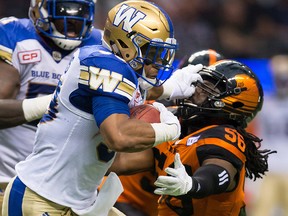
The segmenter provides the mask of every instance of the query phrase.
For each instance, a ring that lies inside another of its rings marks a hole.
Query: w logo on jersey
[[[121,7],[115,16],[115,18],[112,24],[118,27],[121,23],[123,23],[123,27],[122,27],[124,31],[128,32],[127,25],[131,28],[138,22],[146,17],[146,14],[142,13],[141,11],[137,11],[137,9],[130,7],[124,4]],[[125,25],[125,22],[129,22],[127,23]]]
[[[94,67],[90,66],[92,67],[89,67],[90,75],[90,88],[96,90],[99,88],[102,88],[104,92],[113,92],[122,80],[123,78],[122,74],[121,74],[111,71]]]

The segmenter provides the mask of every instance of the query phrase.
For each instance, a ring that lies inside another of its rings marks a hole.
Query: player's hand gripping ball
[[[144,104],[142,105],[136,106],[130,109],[130,117],[133,118],[137,119],[142,120],[149,123],[160,123],[160,114],[159,110],[154,107],[153,105],[148,104]]]

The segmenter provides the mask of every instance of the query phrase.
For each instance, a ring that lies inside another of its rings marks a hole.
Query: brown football
[[[160,123],[160,112],[153,106],[149,104],[144,104],[142,105],[136,106],[130,109],[130,114],[131,118],[133,118],[137,119],[142,120],[149,123]]]

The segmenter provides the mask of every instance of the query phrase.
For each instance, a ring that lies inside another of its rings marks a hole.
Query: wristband
[[[52,96],[52,94],[48,95],[35,98],[28,99],[24,99],[22,103],[22,108],[24,115],[25,118],[27,122],[30,122],[37,119],[40,119],[45,112],[51,100]]]
[[[157,146],[159,144],[167,141],[174,140],[178,139],[179,136],[178,131],[178,127],[176,124],[172,124],[158,123],[151,123],[151,125],[153,128],[155,132],[155,141],[153,145],[153,147]]]

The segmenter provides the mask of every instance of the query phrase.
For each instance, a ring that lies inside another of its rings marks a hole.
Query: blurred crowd
[[[262,113],[255,121],[255,133],[264,139],[263,144],[265,146],[273,145],[273,149],[278,150],[278,154],[272,157],[271,162],[270,173],[265,180],[264,184],[247,183],[248,189],[254,194],[249,197],[251,211],[253,216],[263,215],[284,216],[288,215],[288,183],[287,178],[288,162],[287,158],[288,150],[287,140],[288,134],[288,113],[287,109],[288,101],[288,56],[281,56],[288,53],[288,0],[168,0],[155,0],[153,1],[165,9],[171,17],[174,24],[176,37],[179,43],[179,50],[176,58],[180,59],[193,53],[200,50],[212,48],[218,51],[226,57],[231,58],[262,58],[271,59],[271,70],[275,78],[274,82],[277,88],[275,94],[270,97],[266,96]],[[30,0],[0,0],[0,18],[10,16],[15,16],[20,18],[27,17]],[[113,6],[122,1],[118,0],[98,0],[96,7],[95,20],[95,27],[103,29],[107,13]]]
[[[213,48],[220,51],[224,56],[228,56],[232,58],[269,58],[274,55],[288,52],[288,1],[282,0],[185,0],[154,0],[154,2],[164,8],[172,18],[174,24],[176,37],[180,45],[178,54],[178,58],[191,53],[202,49]],[[26,17],[30,0],[0,0],[0,17],[13,15],[19,17]],[[98,0],[96,8],[96,19],[95,26],[99,28],[103,28],[107,11],[113,6],[121,0]]]

